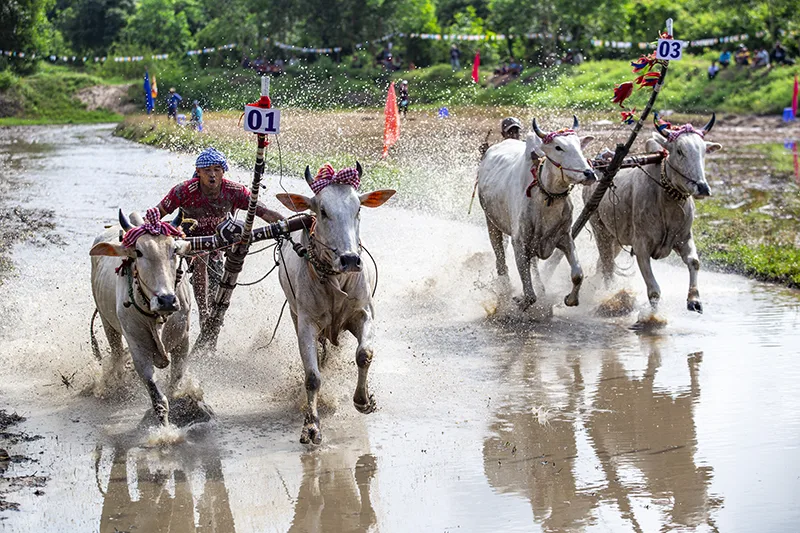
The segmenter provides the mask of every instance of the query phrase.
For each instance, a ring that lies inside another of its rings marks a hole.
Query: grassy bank
[[[482,212],[476,203],[470,216],[467,211],[478,159],[477,149],[489,129],[494,129],[489,142],[498,142],[497,125],[500,117],[524,112],[514,108],[453,108],[451,119],[439,120],[432,111],[413,111],[401,126],[402,136],[385,160],[381,158],[382,113],[376,111],[332,112],[290,111],[282,119],[280,144],[273,142],[267,154],[268,171],[299,177],[307,164],[314,170],[327,160],[336,168],[353,165],[356,155],[366,169],[364,188],[391,187],[398,190],[397,200],[402,206],[438,212],[449,218],[482,223]],[[800,216],[800,196],[792,174],[791,153],[774,143],[753,145],[733,135],[727,138],[723,119],[713,134],[726,148],[707,161],[707,174],[715,196],[696,203],[695,235],[704,265],[794,287],[800,287],[800,256],[797,221]],[[237,124],[238,113],[210,113],[203,134],[151,117],[129,117],[118,127],[117,134],[131,140],[167,149],[195,153],[212,144],[227,153],[232,161],[247,169],[252,166],[254,150],[252,135],[244,133]],[[556,129],[569,121],[563,114],[540,116],[542,123]],[[615,141],[614,135],[597,127],[592,133],[609,146]],[[752,138],[769,137],[767,122],[762,133],[753,133]]]
[[[76,93],[84,88],[107,84],[117,80],[107,80],[71,71],[64,67],[59,68],[50,66],[33,76],[20,78],[7,71],[0,72],[0,126],[41,124],[118,122],[123,119],[120,114],[104,109],[88,110],[86,105],[76,97]]]

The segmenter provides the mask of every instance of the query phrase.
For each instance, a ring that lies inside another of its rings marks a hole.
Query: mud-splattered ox
[[[337,345],[340,332],[347,329],[358,341],[356,356],[358,379],[353,399],[356,409],[364,414],[375,410],[375,403],[368,391],[367,376],[373,356],[373,322],[372,288],[375,273],[364,267],[361,257],[360,224],[360,207],[379,207],[394,194],[395,190],[382,190],[358,195],[357,190],[363,170],[358,162],[355,169],[343,169],[336,173],[327,165],[313,179],[307,166],[304,177],[316,194],[311,198],[296,194],[277,194],[278,200],[291,210],[297,212],[311,210],[317,219],[312,232],[304,231],[293,236],[307,251],[305,257],[300,257],[289,242],[283,244],[280,265],[280,282],[289,303],[304,367],[308,406],[300,442],[319,444],[322,439],[317,403],[321,381],[318,352],[318,342],[327,340]]]

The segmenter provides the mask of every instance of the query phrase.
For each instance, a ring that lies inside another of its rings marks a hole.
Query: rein
[[[668,166],[679,175],[688,181],[696,184],[697,182],[686,176],[669,163],[669,156],[667,153],[663,158],[660,165],[660,179],[657,179],[650,174],[644,167],[639,164],[634,165],[644,172],[650,179],[664,190],[666,194],[676,202],[680,204],[686,200],[691,195],[680,190],[672,185],[667,178],[666,173],[666,167]]]
[[[135,280],[137,291],[146,303],[150,300],[145,292],[145,289],[155,296],[155,294],[138,275],[138,271],[135,267],[135,260],[131,258],[125,260],[115,271],[118,275],[126,277],[128,284],[128,295],[129,301],[122,303],[125,308],[132,306],[141,314],[162,323],[166,321],[166,316],[155,313],[149,310],[149,303],[145,304],[148,310],[143,309],[136,301],[133,284]],[[175,289],[180,284],[184,272],[181,267],[185,258],[181,257],[176,271]]]
[[[553,201],[567,197],[573,189],[574,185],[570,184],[566,191],[559,193],[552,193],[546,190],[538,178],[543,172],[545,161],[549,161],[560,170],[562,179],[565,179],[564,174],[565,168],[551,159],[545,155],[533,164],[531,168],[532,180],[526,191],[526,196],[530,198],[533,187],[538,187],[546,198],[544,203],[548,207],[552,205]],[[574,169],[566,168],[569,171]]]

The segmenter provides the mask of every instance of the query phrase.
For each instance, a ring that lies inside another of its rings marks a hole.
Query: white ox
[[[578,119],[574,116],[573,129],[544,134],[533,119],[533,133],[529,134],[526,142],[509,139],[490,147],[480,165],[478,176],[478,194],[486,217],[490,241],[496,256],[496,266],[499,277],[506,276],[508,272],[505,259],[505,235],[510,236],[517,266],[522,281],[523,297],[517,300],[523,310],[536,301],[531,275],[531,266],[537,270],[536,259],[548,259],[557,247],[565,254],[571,267],[572,290],[565,298],[566,305],[575,306],[579,304],[578,295],[583,276],[570,232],[573,208],[569,193],[575,184],[587,184],[595,181],[595,176],[581,149],[594,138],[590,136],[579,138],[574,132],[578,127]]]
[[[168,424],[169,404],[167,398],[159,389],[154,380],[154,367],[165,368],[170,364],[170,352],[173,366],[170,378],[170,388],[172,393],[182,377],[189,344],[189,321],[191,301],[187,282],[176,283],[177,257],[190,251],[190,243],[170,236],[144,233],[135,242],[134,247],[125,247],[119,244],[119,228],[112,228],[97,237],[90,252],[92,259],[91,279],[93,295],[111,350],[110,366],[105,370],[108,375],[120,372],[125,362],[121,338],[125,337],[135,369],[147,388],[158,420],[163,426]],[[135,228],[120,209],[119,218],[122,229],[126,232]],[[120,258],[131,261],[130,268],[121,270],[122,276],[114,272],[121,265]],[[144,222],[135,212],[131,217],[137,226]]]
[[[311,197],[294,194],[277,194],[278,201],[294,212],[312,211],[317,219],[311,233],[302,231],[298,240],[306,251],[305,257],[300,257],[288,241],[282,245],[279,273],[280,282],[289,304],[304,367],[308,406],[300,439],[301,443],[319,444],[322,438],[317,402],[321,381],[319,366],[318,343],[328,340],[337,346],[340,333],[347,329],[358,341],[356,356],[358,379],[353,399],[355,409],[366,414],[375,410],[374,398],[368,393],[367,376],[373,356],[373,316],[372,291],[375,273],[364,267],[361,257],[360,224],[360,206],[379,207],[394,194],[394,190],[382,190],[358,195],[354,187],[345,183],[331,183]],[[310,186],[314,181],[307,166],[304,177]],[[363,171],[357,162],[357,172],[360,179]]]
[[[715,114],[702,130],[694,130],[689,124],[675,130],[658,130],[646,144],[646,150],[651,153],[666,149],[667,156],[662,163],[621,170],[614,179],[614,187],[606,193],[595,215],[590,219],[599,251],[598,268],[608,285],[613,278],[616,258],[623,245],[631,247],[646,285],[649,303],[655,309],[662,293],[652,271],[650,260],[666,258],[674,249],[688,267],[690,280],[687,301],[688,310],[703,313],[697,285],[697,276],[700,265],[692,233],[694,213],[694,198],[704,198],[711,194],[705,178],[704,167],[705,154],[719,150],[722,145],[704,141],[704,135],[710,131],[715,121]],[[588,200],[593,192],[594,187],[584,190],[584,199]]]

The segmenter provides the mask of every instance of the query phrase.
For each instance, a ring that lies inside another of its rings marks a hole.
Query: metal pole
[[[617,144],[614,156],[608,167],[605,171],[589,201],[585,204],[584,208],[572,227],[572,236],[574,240],[598,207],[607,190],[611,185],[625,158],[629,152],[644,123],[649,115],[662,88],[670,61],[665,61],[661,66],[659,79],[655,86],[647,104],[625,144]],[[667,33],[672,36],[672,19],[667,19]]]
[[[235,288],[251,243],[253,226],[261,183],[265,167],[264,156],[267,144],[266,135],[258,133],[257,138],[257,151],[252,184],[250,190],[250,198],[241,241],[232,247],[231,251],[227,254],[224,267],[224,272],[217,291],[213,308],[209,317],[203,325],[200,335],[191,352],[215,350],[218,336],[224,321],[224,316],[230,304],[232,293]],[[268,101],[270,80],[266,75],[261,78],[261,101]]]

